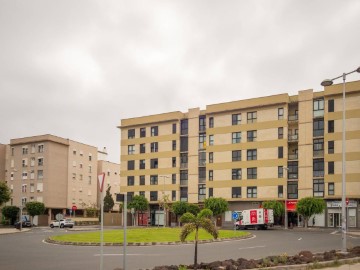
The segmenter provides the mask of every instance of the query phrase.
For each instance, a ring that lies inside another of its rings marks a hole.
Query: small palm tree
[[[188,212],[182,215],[180,221],[185,224],[181,230],[180,239],[183,243],[184,242],[188,235],[194,231],[195,231],[195,244],[194,265],[194,269],[197,269],[197,254],[198,238],[198,234],[199,228],[202,228],[216,239],[217,239],[218,235],[218,232],[216,228],[210,219],[212,216],[212,211],[208,209],[203,209],[202,211],[195,216],[194,214]]]

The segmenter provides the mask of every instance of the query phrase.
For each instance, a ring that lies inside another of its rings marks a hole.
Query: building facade
[[[12,139],[7,147],[5,166],[5,179],[12,193],[12,197],[8,205],[23,206],[30,201],[34,201],[43,202],[47,210],[48,218],[48,222],[54,218],[57,213],[61,213],[65,215],[80,216],[84,216],[84,210],[88,207],[98,205],[98,151],[96,147],[51,135],[42,135],[16,139]]]
[[[150,211],[151,219],[156,219],[156,211],[160,212],[159,203],[165,195],[173,202],[180,200],[200,204],[208,197],[223,197],[229,202],[230,210],[223,217],[221,223],[231,223],[231,211],[260,207],[265,200],[279,200],[287,203],[289,222],[300,225],[301,220],[294,211],[297,200],[306,197],[320,197],[326,200],[327,208],[324,214],[316,216],[312,221],[315,226],[340,227],[341,214],[342,150],[342,85],[332,85],[319,92],[308,90],[300,91],[294,96],[284,94],[210,105],[204,111],[198,108],[190,109],[186,113],[174,112],[121,120],[121,182],[120,192],[146,196],[151,203]],[[349,227],[360,227],[360,214],[359,210],[360,186],[360,81],[346,84],[346,193],[349,200],[348,213]],[[168,218],[167,223],[174,222]]]

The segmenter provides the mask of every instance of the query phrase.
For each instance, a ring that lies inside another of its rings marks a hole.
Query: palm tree
[[[218,232],[216,228],[210,219],[213,214],[210,209],[204,209],[195,216],[194,214],[188,212],[182,215],[180,221],[185,224],[181,230],[180,239],[183,243],[188,235],[194,231],[195,231],[195,244],[194,265],[194,269],[197,270],[197,254],[198,238],[198,234],[199,228],[202,228],[216,239],[218,236]]]

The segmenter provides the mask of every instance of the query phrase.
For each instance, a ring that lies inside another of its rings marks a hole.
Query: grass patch
[[[131,229],[127,230],[127,242],[139,243],[142,242],[171,242],[180,241],[180,228],[142,228],[140,229]],[[64,242],[87,242],[100,243],[100,230],[95,232],[86,232],[75,234],[66,234],[49,237],[53,240]],[[104,230],[104,243],[123,243],[123,230]],[[241,231],[219,230],[219,238],[232,238],[244,236],[248,235],[250,233]],[[201,229],[199,231],[199,240],[209,240],[213,237],[205,231]],[[186,239],[190,241],[194,240],[194,232]]]

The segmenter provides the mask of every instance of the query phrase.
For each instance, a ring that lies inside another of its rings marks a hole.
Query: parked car
[[[22,223],[22,227],[30,227],[32,226],[31,222],[26,220],[27,221],[23,220]],[[19,221],[14,224],[14,225],[16,229],[20,229],[20,221]]]
[[[62,219],[58,221],[53,221],[50,225],[51,228],[58,227],[62,228],[66,227],[73,228],[74,224],[74,221],[71,219]]]

